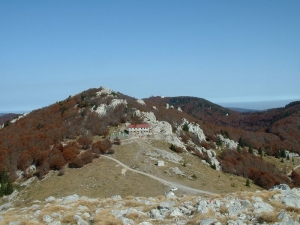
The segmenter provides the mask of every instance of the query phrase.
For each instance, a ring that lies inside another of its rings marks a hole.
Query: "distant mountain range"
[[[20,115],[22,114],[8,113],[0,113],[0,125],[4,124],[6,121],[10,121],[10,120],[14,119]]]
[[[254,112],[258,112],[263,110],[246,109],[244,108],[230,107],[226,107],[229,108],[231,110],[238,112],[245,113]]]

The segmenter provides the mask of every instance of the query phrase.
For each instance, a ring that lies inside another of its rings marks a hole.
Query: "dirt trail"
[[[287,175],[288,176],[290,176],[292,174],[292,170],[288,172]],[[298,165],[292,169],[295,170],[299,168],[300,166],[300,165]]]
[[[108,156],[102,155],[101,157],[114,161],[125,168],[130,171],[144,175],[156,180],[162,183],[171,187],[177,187],[177,188],[190,193],[191,194],[196,194],[198,193],[212,195],[216,195],[216,193],[211,192],[193,188],[173,182],[168,181],[147,173],[143,172],[133,169],[116,159]]]

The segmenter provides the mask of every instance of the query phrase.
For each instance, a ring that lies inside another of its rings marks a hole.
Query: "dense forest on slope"
[[[263,147],[265,150],[266,148],[271,155],[276,155],[276,152],[281,149],[285,149],[294,152],[300,153],[300,105],[299,101],[293,102],[282,108],[275,109],[259,112],[241,113],[219,106],[204,99],[192,97],[152,97],[144,100],[147,102],[154,102],[157,104],[165,105],[167,104],[172,105],[176,110],[179,106],[183,112],[185,112],[194,117],[194,119],[199,120],[217,127],[213,128],[216,133],[220,133],[221,129],[227,131],[231,139],[237,141],[242,137],[247,144],[255,148]]]
[[[97,96],[96,92],[102,89],[91,89],[80,94],[41,109],[35,110],[26,116],[13,123],[8,123],[6,127],[0,130],[0,170],[7,169],[12,177],[18,169],[24,171],[32,164],[37,165],[37,176],[42,177],[51,169],[60,170],[66,163],[78,160],[80,151],[86,143],[91,144],[91,137],[94,135],[108,135],[108,126],[115,126],[122,122],[125,122],[127,113],[129,109],[124,105],[121,104],[108,110],[107,115],[99,117],[95,110],[97,106],[103,103],[107,104],[115,98],[112,96]],[[66,144],[61,144],[66,140]]]

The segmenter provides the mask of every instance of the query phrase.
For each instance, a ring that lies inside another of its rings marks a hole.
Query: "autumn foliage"
[[[33,164],[37,166],[37,171],[36,175],[41,179],[50,169],[59,170],[68,163],[73,163],[77,161],[81,161],[83,165],[89,163],[94,157],[92,152],[87,150],[92,148],[93,135],[107,135],[109,125],[118,125],[121,121],[125,121],[126,109],[124,105],[113,108],[108,111],[110,116],[99,116],[95,111],[100,104],[108,104],[116,97],[112,96],[97,96],[96,92],[102,89],[90,89],[79,94],[41,109],[35,110],[26,116],[13,123],[9,123],[7,126],[0,130],[0,170],[7,170],[12,179],[16,179],[15,172],[19,170],[25,171],[29,166]],[[104,140],[101,146],[97,148],[98,153],[103,154],[107,152],[112,152],[111,148],[111,144],[109,140]],[[83,148],[86,152],[80,153]],[[75,164],[80,166],[80,163]]]
[[[275,165],[265,161],[259,157],[256,156],[245,151],[239,153],[233,150],[224,150],[219,159],[221,163],[222,169],[225,172],[233,174],[240,176],[246,177],[252,180],[258,185],[266,189],[268,189],[278,184],[285,183],[291,186],[291,183],[289,179],[275,167]]]

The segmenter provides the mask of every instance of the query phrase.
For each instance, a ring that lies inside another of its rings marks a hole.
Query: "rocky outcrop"
[[[160,121],[156,120],[156,118],[153,112],[142,112],[138,110],[136,110],[135,113],[135,115],[141,117],[145,123],[149,123],[152,130],[152,133],[157,134],[172,134],[172,125],[165,121]]]
[[[109,105],[106,104],[102,104],[97,107],[95,111],[99,116],[103,116],[106,115],[109,110],[112,109],[121,104],[127,105],[127,101],[122,99],[113,99]]]
[[[169,143],[181,148],[186,149],[185,146],[181,140],[174,134],[170,134],[170,135],[165,136],[165,140]]]
[[[210,149],[208,150],[203,147],[200,147],[196,145],[191,141],[189,139],[188,144],[188,145],[193,146],[195,150],[202,154],[207,154],[208,158],[208,162],[204,161],[206,160],[201,160],[201,162],[208,166],[211,166],[217,170],[221,170],[221,165],[217,158],[217,156],[216,152],[212,149]]]
[[[280,193],[276,195],[273,196],[273,198],[279,201],[284,205],[288,207],[296,208],[300,208],[300,190],[299,188],[295,188],[291,189],[286,185],[280,185],[272,188],[271,190],[280,190]]]
[[[203,131],[200,127],[199,124],[195,123],[191,123],[187,120],[185,118],[181,121],[183,122],[177,127],[177,132],[176,130],[177,136],[178,134],[179,136],[182,131],[186,123],[188,126],[188,132],[192,133],[196,136],[197,136],[200,142],[205,140],[206,138],[206,137]]]
[[[230,139],[223,137],[223,135],[219,134],[217,136],[222,143],[223,144],[228,148],[231,149],[237,149],[238,143]]]
[[[23,206],[14,206],[11,201],[9,208],[0,206],[0,224],[46,224],[50,225],[69,224],[78,224],[82,225],[97,224],[104,224],[108,223],[129,225],[138,224],[142,225],[157,224],[172,224],[262,224],[298,224],[300,205],[294,204],[299,199],[300,189],[280,189],[276,188],[271,191],[233,193],[222,197],[218,196],[209,197],[191,196],[182,195],[178,197],[172,191],[165,193],[165,197],[154,198],[134,197],[123,198],[118,195],[103,199],[95,198],[81,197],[75,194],[74,195],[58,198],[51,196],[43,201],[34,201]],[[296,200],[293,203],[288,200],[293,198]]]
[[[182,157],[178,154],[170,152],[156,148],[155,147],[154,151],[150,150],[144,151],[144,154],[151,157],[152,160],[157,161],[158,159],[158,157],[162,157],[162,158],[171,162],[178,163],[181,161],[182,161]]]
[[[205,149],[202,151],[206,152],[206,153],[208,156],[210,164],[211,165],[217,170],[221,170],[221,166],[219,161],[217,160],[217,156],[215,151],[211,149],[212,150],[205,150]]]
[[[10,121],[10,123],[14,123],[22,118],[23,118],[29,114],[30,113],[23,113],[25,114],[21,115],[14,119]],[[3,124],[3,126],[4,126],[4,125]]]
[[[103,87],[99,87],[102,89],[100,91],[96,92],[97,97],[98,96],[111,95],[113,91],[108,88]]]
[[[146,105],[144,101],[145,100],[139,99],[138,98],[137,102],[142,105]]]

